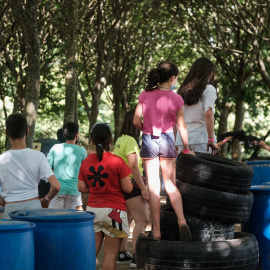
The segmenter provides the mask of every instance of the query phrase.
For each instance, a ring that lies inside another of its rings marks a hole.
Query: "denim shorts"
[[[140,152],[141,159],[142,158],[156,158],[160,157],[165,158],[175,158],[177,157],[177,153],[175,149],[175,141],[174,134],[173,132],[171,133],[163,133],[158,137],[154,136],[150,134],[143,134],[142,137],[142,148]]]

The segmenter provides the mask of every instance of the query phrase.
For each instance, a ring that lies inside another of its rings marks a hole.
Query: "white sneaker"
[[[135,254],[133,254],[133,258],[130,264],[130,268],[136,268],[137,266],[135,259]]]

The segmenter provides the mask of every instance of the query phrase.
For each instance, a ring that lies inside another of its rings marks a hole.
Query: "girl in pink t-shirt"
[[[183,213],[183,208],[181,195],[176,186],[175,173],[175,159],[177,155],[175,148],[174,134],[173,130],[176,123],[177,122],[179,132],[183,142],[184,148],[183,153],[194,155],[194,152],[189,150],[188,138],[187,131],[184,119],[184,112],[183,108],[184,102],[181,96],[169,90],[174,89],[178,76],[178,68],[173,64],[169,62],[161,62],[158,67],[151,70],[146,79],[147,87],[140,95],[133,122],[136,127],[143,131],[142,142],[142,148],[140,154],[143,159],[146,168],[150,197],[149,201],[150,203],[153,224],[152,231],[142,235],[152,239],[160,239],[160,199],[159,195],[160,189],[159,164],[161,168],[165,188],[177,216],[180,230],[180,240],[185,241],[190,241],[192,237],[190,231]]]

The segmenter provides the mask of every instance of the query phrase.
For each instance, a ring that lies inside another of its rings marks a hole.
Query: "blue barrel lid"
[[[9,214],[12,219],[20,220],[35,221],[48,222],[46,221],[53,222],[77,221],[82,221],[93,220],[95,216],[96,215],[92,212],[84,211],[79,211],[72,209],[53,209],[43,208],[45,209],[40,209],[22,210],[14,211]]]
[[[251,166],[254,167],[270,167],[270,160],[263,160],[261,161],[246,161],[246,164]]]
[[[253,193],[270,193],[270,182],[266,182],[261,185],[253,185],[250,187],[250,191]]]
[[[25,221],[21,221],[5,219],[0,219],[0,231],[4,231],[9,230],[7,231],[14,230],[23,230],[36,227],[35,226],[35,225],[36,224]]]

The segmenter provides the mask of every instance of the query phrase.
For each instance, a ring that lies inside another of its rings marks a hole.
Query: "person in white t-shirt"
[[[201,57],[194,62],[189,72],[180,87],[177,93],[181,95],[184,101],[184,115],[188,133],[188,138],[190,150],[199,152],[215,154],[220,151],[220,147],[216,145],[216,138],[214,132],[214,107],[217,96],[216,89],[212,84],[215,74],[215,67],[213,63],[209,58]],[[179,134],[175,132],[176,134],[176,141],[175,145],[178,149],[179,154],[183,149],[183,143]]]
[[[4,219],[9,219],[9,213],[18,210],[42,208],[48,208],[50,201],[57,194],[60,189],[60,184],[56,178],[44,154],[38,151],[26,147],[26,137],[28,132],[27,121],[25,117],[22,114],[16,113],[9,116],[6,121],[6,127],[5,134],[9,137],[11,144],[11,148],[0,156],[0,185],[1,189],[0,198],[0,204],[6,207],[3,216]],[[38,187],[39,181],[42,179],[48,181],[51,185],[50,191],[46,197],[39,200]]]

